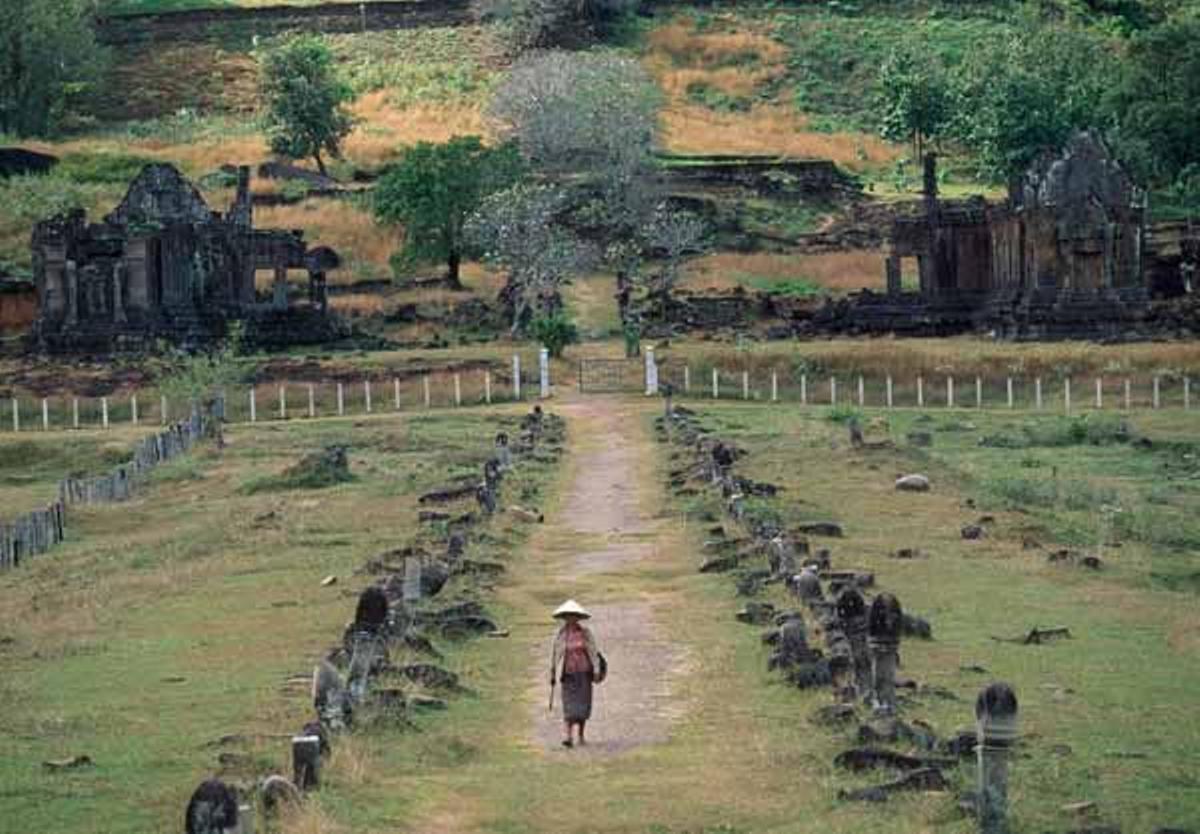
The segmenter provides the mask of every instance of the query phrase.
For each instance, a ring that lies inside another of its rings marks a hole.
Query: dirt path
[[[678,675],[685,658],[685,647],[669,639],[662,621],[672,598],[644,580],[630,583],[642,569],[655,563],[670,527],[651,513],[658,504],[650,463],[653,451],[638,417],[609,400],[590,400],[562,408],[578,440],[566,496],[559,511],[532,544],[550,555],[545,565],[555,586],[593,612],[592,628],[614,674],[597,690],[588,748],[570,753],[575,756],[619,753],[667,739],[670,719],[680,711],[672,695],[672,678]],[[554,714],[547,711],[548,648],[536,646],[531,661],[533,743],[542,750],[559,750],[561,701],[556,701]]]

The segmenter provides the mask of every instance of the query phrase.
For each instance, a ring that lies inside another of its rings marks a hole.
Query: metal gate
[[[643,363],[641,359],[581,359],[579,365],[579,391],[589,393],[640,393],[644,391],[645,385]]]

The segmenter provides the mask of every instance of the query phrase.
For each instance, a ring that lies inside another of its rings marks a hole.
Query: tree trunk
[[[319,171],[322,176],[327,176],[327,171],[319,149],[314,152],[314,159],[317,165]]]
[[[461,254],[457,251],[451,251],[447,260],[448,270],[446,278],[446,283],[449,289],[457,291],[466,289],[461,282],[460,272]]]

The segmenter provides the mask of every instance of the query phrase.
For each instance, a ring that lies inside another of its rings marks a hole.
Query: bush
[[[566,347],[579,341],[579,333],[577,327],[567,314],[560,312],[551,315],[543,316],[534,319],[530,327],[530,334],[547,348],[551,357],[561,357]]]

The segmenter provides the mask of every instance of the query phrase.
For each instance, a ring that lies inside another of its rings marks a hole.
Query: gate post
[[[549,353],[548,348],[542,347],[539,352],[539,366],[540,398],[545,399],[550,396]]]
[[[658,394],[659,385],[658,376],[658,370],[653,347],[647,347],[645,351],[645,396],[654,396]]]

